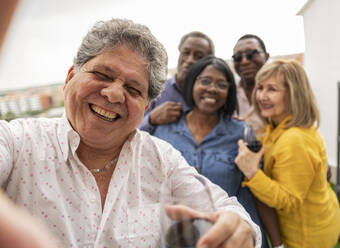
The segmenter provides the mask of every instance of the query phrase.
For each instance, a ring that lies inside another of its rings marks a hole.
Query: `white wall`
[[[301,13],[303,15],[305,34],[305,67],[316,97],[321,115],[321,123],[320,130],[325,139],[330,164],[335,166],[337,163],[337,122],[338,118],[337,113],[338,98],[337,89],[337,82],[340,82],[340,30],[339,26],[340,20],[340,0],[312,0]]]

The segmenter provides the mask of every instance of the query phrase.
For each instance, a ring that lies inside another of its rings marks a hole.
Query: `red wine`
[[[262,145],[260,141],[256,140],[255,141],[248,143],[247,142],[247,147],[253,152],[258,152],[262,147]]]
[[[174,222],[169,228],[165,236],[165,243],[164,248],[195,248],[198,241],[201,236],[209,230],[212,225],[212,223],[204,219],[198,218],[194,218],[196,219],[192,219]]]

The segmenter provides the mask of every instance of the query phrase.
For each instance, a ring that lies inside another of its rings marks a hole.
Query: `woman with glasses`
[[[244,176],[233,162],[238,152],[237,141],[243,137],[245,122],[232,118],[232,114],[237,110],[236,88],[233,75],[227,64],[221,59],[214,56],[209,56],[201,59],[192,66],[188,72],[184,82],[182,91],[186,102],[191,110],[185,111],[177,122],[157,126],[153,135],[158,137],[170,143],[180,151],[190,165],[194,167],[202,174],[221,187],[231,196],[237,196],[238,200],[244,207],[252,217],[253,221],[262,227],[254,202],[253,197],[248,188],[240,186]],[[268,247],[264,236],[262,247]]]
[[[263,66],[256,76],[256,83],[252,97],[256,111],[267,124],[265,134],[263,138],[264,149],[257,153],[249,151],[242,140],[239,141],[239,152],[235,162],[247,178],[244,184],[248,186],[255,196],[264,203],[276,209],[279,221],[282,241],[287,248],[333,248],[339,236],[340,226],[340,219],[339,204],[335,194],[327,181],[327,155],[323,139],[318,131],[319,119],[319,114],[314,96],[303,67],[296,61],[278,60]],[[264,166],[263,171],[259,169],[259,163],[264,150]]]

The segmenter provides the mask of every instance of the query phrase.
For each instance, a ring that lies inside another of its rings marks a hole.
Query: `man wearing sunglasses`
[[[250,34],[246,34],[239,39],[236,44],[234,48],[234,55],[232,56],[234,64],[235,69],[240,78],[237,90],[239,110],[239,117],[243,119],[249,123],[257,133],[262,126],[262,122],[259,117],[255,114],[253,106],[252,107],[251,97],[255,84],[255,77],[260,68],[265,64],[269,57],[269,54],[267,53],[265,45],[261,38],[255,35]]]
[[[189,69],[192,65],[200,59],[209,55],[214,55],[214,42],[205,34],[198,31],[193,31],[183,36],[180,41],[178,48],[180,53],[179,55],[176,75],[168,80],[165,84],[164,89],[159,97],[151,103],[149,108],[145,113],[143,120],[139,128],[152,134],[156,126],[177,121],[181,115],[188,107],[182,95],[182,84]]]

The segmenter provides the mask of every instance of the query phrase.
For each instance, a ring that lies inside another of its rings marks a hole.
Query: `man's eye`
[[[141,91],[140,91],[137,89],[133,87],[128,86],[127,89],[130,93],[130,94],[134,95],[138,95],[141,96],[142,95]]]
[[[195,54],[194,57],[195,60],[198,60],[204,57],[202,54]]]
[[[112,79],[108,76],[100,72],[94,71],[96,72],[93,72],[97,78],[104,80],[108,80],[112,81]]]
[[[190,55],[190,51],[182,51],[181,54],[183,56],[189,56]]]

